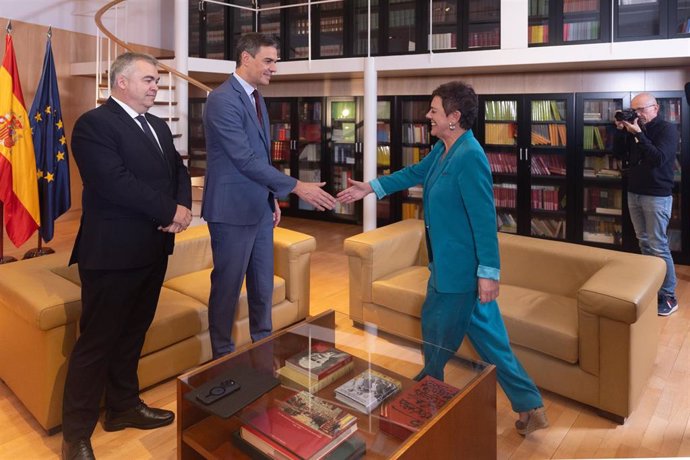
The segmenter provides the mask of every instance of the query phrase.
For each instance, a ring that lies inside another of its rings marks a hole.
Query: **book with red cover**
[[[324,457],[357,430],[357,419],[342,409],[303,390],[278,405],[257,411],[247,423],[241,427],[240,433],[242,438],[263,452],[277,458],[317,460]]]
[[[319,380],[339,369],[352,361],[352,356],[345,352],[324,344],[317,344],[311,348],[292,356],[286,360],[285,365],[306,376],[310,376],[314,379]]]
[[[430,376],[426,376],[420,381],[405,390],[389,402],[380,407],[379,429],[398,438],[404,440],[413,433],[419,430],[422,425],[431,418],[451,399],[461,390],[440,381]]]

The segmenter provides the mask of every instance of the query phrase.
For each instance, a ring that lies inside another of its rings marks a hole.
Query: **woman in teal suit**
[[[445,365],[459,347],[466,334],[483,360],[496,365],[498,380],[520,417],[515,426],[522,436],[548,425],[540,393],[513,353],[496,300],[499,292],[500,265],[491,174],[487,157],[470,129],[477,117],[478,102],[474,89],[461,82],[452,82],[439,86],[432,94],[431,106],[426,116],[431,121],[431,134],[439,139],[432,150],[424,159],[389,176],[383,176],[366,183],[349,180],[351,186],[337,195],[342,203],[353,202],[373,192],[380,198],[415,185],[423,184],[423,203],[429,261],[430,276],[421,316],[424,358],[424,367],[415,380],[430,375],[443,381]]]

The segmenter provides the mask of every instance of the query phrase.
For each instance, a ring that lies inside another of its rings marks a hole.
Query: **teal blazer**
[[[430,284],[440,293],[464,293],[477,291],[478,278],[499,279],[500,263],[491,171],[486,155],[470,129],[453,144],[445,158],[441,159],[446,147],[442,141],[437,142],[429,154],[419,162],[387,176],[382,176],[372,181],[371,185],[378,198],[419,184],[423,184],[423,197],[424,219],[430,245]]]

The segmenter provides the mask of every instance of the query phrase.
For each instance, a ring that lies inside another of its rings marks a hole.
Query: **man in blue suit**
[[[231,334],[242,283],[245,276],[249,309],[250,336],[254,342],[269,335],[272,329],[271,306],[273,287],[273,227],[279,224],[281,212],[275,197],[294,193],[320,210],[332,209],[336,199],[321,189],[326,183],[306,183],[286,175],[274,168],[270,161],[270,138],[268,113],[264,102],[256,87],[268,84],[272,75],[276,70],[278,42],[273,38],[259,33],[249,33],[239,39],[236,52],[236,71],[230,78],[209,94],[203,118],[207,145],[207,163],[202,210],[202,217],[208,222],[211,238],[214,266],[211,276],[211,289],[209,301],[209,329],[214,360],[235,350]]]

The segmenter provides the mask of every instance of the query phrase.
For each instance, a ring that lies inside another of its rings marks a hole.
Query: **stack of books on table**
[[[270,458],[297,460],[342,459],[360,458],[366,449],[364,441],[352,435],[357,431],[357,418],[329,402],[317,397],[305,391],[294,394],[286,400],[274,405],[256,410],[239,431],[240,439]]]
[[[336,399],[350,406],[363,413],[368,414],[382,402],[387,398],[401,389],[401,382],[388,376],[374,370],[369,369],[356,376],[337,388],[335,392]]]
[[[384,403],[380,409],[379,427],[382,431],[404,440],[419,429],[424,423],[438,413],[443,406],[458,393],[460,390],[430,376],[426,376],[420,381],[403,391],[389,402]]]
[[[284,366],[277,371],[279,378],[284,385],[292,387],[296,385],[315,393],[351,371],[354,365],[352,355],[334,348],[317,345],[287,359]]]

